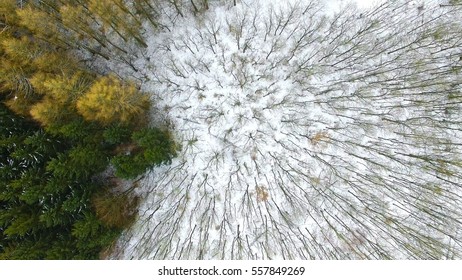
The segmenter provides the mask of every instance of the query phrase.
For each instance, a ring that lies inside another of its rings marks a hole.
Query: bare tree
[[[175,21],[175,31],[158,37],[146,52],[157,61],[146,61],[142,75],[150,79],[144,83],[145,91],[155,88],[158,107],[174,125],[183,152],[171,165],[152,170],[143,181],[140,193],[145,197],[137,224],[119,241],[123,251],[114,258],[189,259],[274,259],[386,259],[399,258],[422,259],[462,258],[462,191],[461,69],[462,35],[461,7],[456,5],[440,7],[436,1],[428,1],[423,10],[409,5],[407,1],[388,1],[371,9],[360,12],[352,8],[330,16],[325,15],[316,1],[292,1],[290,6],[249,1],[237,4],[232,7],[211,6],[202,20]]]

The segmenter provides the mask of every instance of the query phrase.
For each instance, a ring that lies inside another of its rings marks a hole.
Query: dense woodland
[[[97,258],[164,259],[453,259],[462,258],[462,142],[462,24],[462,2],[458,0],[386,1],[364,12],[347,5],[338,12],[324,12],[325,0],[276,1],[230,0],[0,0],[0,259],[93,259]]]
[[[235,7],[231,1],[209,1],[210,9],[201,14],[182,10],[183,17],[170,5],[162,5],[161,31],[153,37],[145,33],[148,48],[139,48],[139,57],[132,63],[137,72],[124,62],[126,72],[144,81],[142,88],[152,92],[156,99],[155,106],[168,116],[182,149],[169,166],[156,167],[141,180],[139,214],[134,225],[122,234],[112,258],[160,259],[453,259],[462,257],[462,148],[462,96],[461,92],[462,13],[460,1],[438,0],[411,1],[407,0],[384,1],[363,11],[346,4],[335,11],[322,7],[335,1],[299,0],[273,1],[240,0]]]
[[[131,223],[136,214],[136,196],[132,195],[133,185],[123,179],[134,180],[152,166],[170,161],[176,150],[169,132],[164,128],[152,128],[147,118],[150,102],[148,95],[140,91],[138,85],[133,81],[121,79],[113,73],[92,68],[85,55],[98,55],[105,59],[106,54],[100,52],[101,46],[109,45],[126,52],[103,36],[106,29],[112,28],[125,40],[136,40],[143,44],[137,35],[136,17],[132,15],[132,22],[125,19],[129,14],[122,1],[24,1],[2,0],[0,6],[0,91],[0,259],[92,259],[100,257],[110,246],[121,230]],[[104,24],[98,29],[90,22],[97,18]],[[117,9],[118,14],[106,11]]]

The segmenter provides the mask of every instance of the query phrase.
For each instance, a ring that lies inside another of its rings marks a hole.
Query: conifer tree
[[[36,38],[40,39],[56,46],[64,47],[68,47],[72,45],[70,41],[65,39],[64,33],[59,30],[61,25],[51,14],[33,7],[31,5],[27,5],[25,8],[16,10],[17,15],[19,19],[19,24],[32,32]]]
[[[60,104],[56,103],[54,99],[46,97],[40,101],[31,106],[30,115],[44,126],[48,127],[54,125],[60,126],[68,122],[73,118],[72,111],[69,111],[69,109],[60,105]]]
[[[104,169],[107,163],[105,154],[94,146],[77,146],[70,149],[66,141],[47,134],[35,124],[13,114],[0,103],[0,164],[0,259],[96,259],[102,248],[110,244],[119,231],[104,225],[94,217],[91,207],[91,196],[98,190],[98,185],[92,182],[92,176]],[[88,231],[89,227],[95,230]]]
[[[36,92],[44,95],[44,98],[33,106],[30,111],[31,116],[45,126],[60,125],[70,122],[77,117],[75,110],[75,103],[80,96],[82,96],[89,87],[92,77],[84,72],[78,71],[73,74],[67,74],[63,71],[68,71],[71,69],[63,69],[61,75],[55,75],[41,72],[37,72],[30,80]]]
[[[140,92],[132,82],[124,83],[114,75],[110,75],[99,78],[91,87],[88,92],[77,101],[77,108],[79,113],[88,121],[97,121],[105,125],[118,122],[127,123],[138,118],[146,111],[149,101],[147,96]]]
[[[148,20],[151,25],[155,28],[158,28],[159,26],[158,18],[160,17],[159,13],[155,8],[151,1],[147,0],[134,0],[133,2],[133,6],[135,10],[135,14],[140,16]]]
[[[142,29],[142,25],[138,17],[134,15],[122,0],[89,0],[89,8],[92,13],[100,18],[105,28],[110,28],[126,42],[128,42],[131,38],[135,39],[138,44],[146,48],[147,46],[140,32]]]
[[[0,3],[0,21],[9,26],[13,25],[17,23],[19,19],[16,13],[17,4],[15,3],[18,1],[12,0],[2,0]]]
[[[27,114],[30,104],[36,101],[37,97],[34,93],[32,86],[29,79],[35,69],[32,64],[33,59],[39,55],[40,50],[26,38],[15,38],[6,32],[0,39],[1,58],[0,65],[0,91],[11,93],[10,94],[11,101],[7,102],[11,109],[18,113],[23,115]]]

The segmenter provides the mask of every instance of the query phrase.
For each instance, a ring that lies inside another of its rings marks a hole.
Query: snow
[[[131,73],[143,80],[142,89],[152,94],[154,125],[169,125],[183,149],[171,165],[157,167],[147,174],[138,192],[143,198],[137,223],[122,236],[113,258],[158,259],[273,259],[458,258],[461,254],[461,176],[461,104],[448,100],[447,95],[462,78],[454,70],[453,54],[462,52],[461,44],[454,35],[462,31],[457,10],[449,14],[432,0],[425,4],[432,13],[421,13],[408,5],[411,1],[382,1],[380,8],[368,10],[372,1],[356,1],[360,11],[348,6],[345,1],[325,1],[325,9],[315,1],[247,1],[235,6],[215,4],[201,17],[165,18],[163,23],[174,28],[148,38],[148,48],[135,63],[142,73]],[[438,41],[430,36],[441,29],[446,37]],[[427,24],[415,26],[421,21]]]
[[[326,7],[329,12],[338,12],[344,9],[349,6],[355,6],[361,10],[364,10],[377,6],[382,3],[386,1],[387,0],[352,0],[354,1],[348,0],[324,0]]]

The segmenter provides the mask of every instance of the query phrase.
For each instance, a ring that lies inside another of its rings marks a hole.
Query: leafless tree
[[[139,192],[145,197],[138,223],[119,240],[123,251],[113,258],[189,259],[389,259],[398,258],[421,259],[453,259],[462,257],[462,147],[462,97],[461,93],[462,11],[460,5],[440,6],[438,1],[427,1],[424,9],[410,6],[408,1],[387,1],[371,9],[360,12],[352,8],[330,16],[324,15],[318,2],[314,1],[291,1],[289,6],[248,1],[229,7],[212,4],[201,21],[188,17],[175,21],[175,31],[159,35],[147,53],[156,60],[147,61],[141,74],[150,79],[143,84],[149,89],[156,89],[155,98],[159,107],[175,125],[175,132],[184,150],[172,165],[155,169],[147,175]]]

